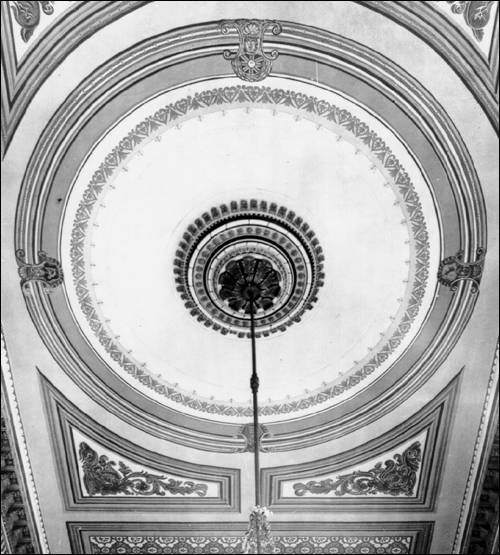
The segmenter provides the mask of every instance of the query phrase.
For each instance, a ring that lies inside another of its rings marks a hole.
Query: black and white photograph
[[[499,2],[492,1],[1,1],[1,554],[398,554],[499,554],[499,251]]]

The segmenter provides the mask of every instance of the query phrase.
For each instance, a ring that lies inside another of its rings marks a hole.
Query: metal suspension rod
[[[255,502],[256,506],[261,506],[260,467],[259,459],[260,447],[259,429],[258,414],[258,398],[259,380],[256,367],[256,352],[255,331],[253,294],[250,292],[250,323],[252,359],[252,372],[250,380],[250,386],[252,391],[253,405],[254,458],[255,484]],[[260,535],[260,531],[257,529],[257,553],[261,554]]]

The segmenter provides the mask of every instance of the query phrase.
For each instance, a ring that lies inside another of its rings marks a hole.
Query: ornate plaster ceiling
[[[377,378],[403,353],[425,320],[437,283],[428,277],[436,274],[440,256],[439,225],[432,195],[421,169],[395,134],[369,111],[335,92],[284,79],[269,78],[265,87],[243,87],[234,79],[208,81],[161,94],[126,116],[100,140],[76,175],[65,212],[61,238],[63,267],[74,276],[66,288],[72,311],[86,337],[110,368],[134,387],[158,401],[211,419],[249,417],[251,413],[248,385],[250,344],[235,335],[222,335],[190,315],[181,299],[173,270],[177,252],[186,229],[203,213],[225,204],[229,213],[234,199],[247,199],[246,223],[251,226],[260,212],[249,205],[254,197],[270,206],[286,206],[293,219],[300,217],[315,234],[324,258],[324,286],[315,293],[318,300],[294,327],[281,327],[259,341],[263,413],[268,421],[308,413],[346,399]],[[401,186],[379,155],[383,145],[390,150],[395,164],[400,164],[409,177]],[[332,109],[364,128],[370,143],[332,120]],[[124,145],[139,129],[148,135],[145,141],[125,152]],[[362,368],[363,373],[357,382],[339,393],[331,392]],[[162,122],[169,108],[187,107],[174,121]],[[319,111],[305,110],[304,104],[314,102]],[[119,162],[113,170],[105,170],[111,160]],[[258,237],[253,228],[246,240]]]
[[[497,260],[497,157],[498,9],[492,2],[331,2],[326,9],[300,2],[241,4],[128,2],[2,2],[2,146],[4,157],[2,264],[2,500],[6,499],[9,546],[46,552],[238,551],[254,496],[250,387],[249,299],[256,299],[260,418],[261,499],[275,512],[271,526],[281,550],[289,552],[460,552],[468,544],[476,505],[493,510],[477,493],[498,413],[496,341]],[[244,48],[256,46],[265,56],[252,66]],[[242,41],[246,19],[252,16],[250,42]]]
[[[89,76],[61,106],[35,149],[24,179],[16,231],[17,257],[28,307],[44,341],[64,369],[92,397],[144,430],[186,445],[228,452],[241,451],[245,422],[251,415],[247,385],[249,350],[237,328],[249,318],[237,314],[199,273],[227,271],[227,253],[204,266],[221,236],[231,242],[232,229],[220,230],[217,219],[228,212],[231,226],[243,215],[254,228],[264,214],[275,227],[264,251],[256,230],[238,229],[248,237],[245,248],[266,256],[283,283],[275,314],[257,313],[260,358],[268,365],[262,368],[261,420],[270,427],[263,441],[274,449],[291,449],[322,442],[360,427],[397,406],[434,373],[459,336],[474,304],[484,258],[485,236],[483,209],[472,162],[463,152],[461,138],[442,109],[409,75],[383,58],[374,59],[372,51],[340,41],[330,45],[337,53],[338,67],[333,71],[316,53],[306,64],[295,49],[309,52],[316,38],[294,23],[287,31],[296,43],[276,59],[272,68],[288,77],[268,77],[266,87],[244,85],[226,73],[236,67],[204,41],[220,39],[222,28],[213,24],[179,40],[200,42],[204,63],[199,63],[197,49],[186,52],[173,75],[167,54],[173,43],[160,35],[138,45],[133,56],[127,52]],[[31,285],[38,272],[50,272],[56,274],[52,285],[62,284],[47,304],[44,291]],[[449,280],[459,271],[472,273],[468,282]],[[321,87],[309,77],[313,71],[322,76]],[[152,53],[157,60],[151,67],[144,53]],[[223,235],[211,236],[214,224]],[[85,102],[87,91],[92,91],[92,103]],[[57,264],[67,279],[58,277]],[[389,93],[384,78],[393,83]]]

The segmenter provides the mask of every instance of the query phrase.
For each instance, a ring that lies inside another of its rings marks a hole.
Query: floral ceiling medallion
[[[225,59],[230,60],[233,69],[235,73],[240,79],[251,82],[260,81],[268,76],[272,68],[272,61],[276,60],[279,54],[275,49],[265,52],[263,46],[263,38],[265,33],[269,31],[274,35],[280,34],[282,30],[281,25],[276,21],[268,20],[246,19],[239,19],[235,20],[228,20],[221,23],[220,27],[223,34],[229,33],[231,29],[236,29],[239,35],[239,46],[238,51],[224,50],[223,55]]]
[[[317,298],[317,293],[324,281],[322,249],[316,236],[307,223],[294,212],[276,204],[252,199],[213,207],[198,218],[187,228],[177,250],[174,265],[174,273],[178,291],[189,312],[206,326],[225,334],[235,334],[239,337],[248,337],[250,324],[249,296],[255,299],[256,336],[267,336],[278,331],[285,331],[287,327],[300,320],[303,313],[312,307]]]

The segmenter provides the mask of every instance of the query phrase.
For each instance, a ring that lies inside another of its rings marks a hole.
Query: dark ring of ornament
[[[406,309],[397,328],[385,345],[357,370],[337,384],[330,384],[320,391],[312,393],[305,398],[263,406],[259,411],[264,415],[283,414],[305,409],[341,395],[364,380],[385,362],[407,335],[420,310],[429,279],[430,247],[428,231],[420,200],[409,175],[387,144],[369,128],[367,124],[348,111],[326,101],[291,90],[241,85],[207,90],[166,105],[137,125],[122,139],[104,159],[94,173],[79,204],[72,231],[71,244],[71,261],[73,278],[79,304],[91,328],[108,354],[112,352],[121,368],[148,387],[171,400],[204,412],[239,417],[252,417],[252,406],[229,406],[206,402],[161,383],[141,367],[113,341],[92,301],[85,259],[83,253],[93,210],[109,179],[120,167],[119,160],[126,160],[135,147],[153,136],[159,128],[167,128],[178,123],[179,114],[185,116],[193,112],[209,108],[215,104],[230,105],[236,102],[244,104],[273,106],[284,105],[291,106],[306,115],[312,114],[336,125],[353,138],[364,143],[380,166],[391,175],[390,181],[401,196],[416,252],[414,277]]]
[[[253,300],[256,336],[266,336],[279,331],[284,331],[292,324],[300,321],[305,311],[311,309],[316,301],[318,290],[324,284],[323,251],[313,230],[294,212],[276,204],[253,199],[236,201],[211,208],[188,226],[178,247],[174,262],[174,271],[176,287],[186,307],[197,320],[220,333],[248,337],[250,324],[250,296]]]

